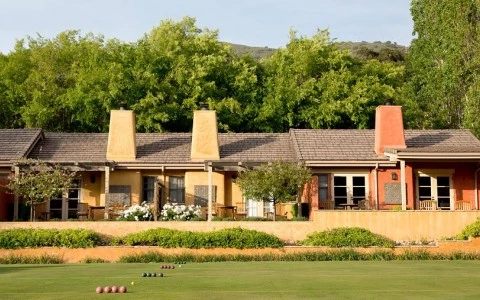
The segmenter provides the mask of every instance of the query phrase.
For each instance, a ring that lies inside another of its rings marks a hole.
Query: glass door
[[[368,194],[367,175],[360,175],[350,174],[348,175],[334,175],[333,180],[333,198],[335,202],[335,206],[338,206],[342,204],[353,204],[357,205],[358,201],[366,199]]]
[[[73,187],[68,190],[67,209],[67,219],[77,219],[78,204],[80,200],[80,181],[78,180],[74,180],[72,186]]]
[[[450,178],[447,176],[437,176],[436,179],[436,190],[438,206],[441,209],[449,210],[450,208]]]
[[[437,207],[440,209],[447,210],[451,209],[451,183],[450,176],[426,175],[423,174],[418,177],[418,201],[429,200],[437,200]]]

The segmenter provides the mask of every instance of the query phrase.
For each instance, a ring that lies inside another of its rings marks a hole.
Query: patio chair
[[[89,214],[89,205],[86,203],[78,203],[77,208],[77,217],[81,220],[85,219],[83,218],[88,218]]]
[[[237,209],[236,210],[236,217],[240,217],[240,219],[242,219],[247,216],[246,202],[237,202],[236,205]]]
[[[471,210],[471,202],[462,200],[460,200],[455,202],[455,210],[463,210],[463,211],[467,210]]]
[[[358,203],[358,209],[361,210],[371,210],[370,204],[369,200],[363,199],[365,200],[359,200]]]
[[[437,204],[438,203],[434,200],[422,200],[424,201],[420,201],[420,210],[436,210],[438,209]]]
[[[329,210],[333,210],[335,207],[334,201],[319,201],[319,209]]]

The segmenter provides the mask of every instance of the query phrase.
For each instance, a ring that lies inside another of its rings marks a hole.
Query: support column
[[[154,199],[153,197],[154,208],[153,213],[154,221],[158,221],[158,217],[159,197],[159,186],[158,179],[159,178],[155,177],[154,186]]]
[[[401,181],[401,196],[402,206],[402,210],[407,210],[407,204],[406,185],[406,174],[405,161],[401,160],[403,161],[400,161],[400,165]]]
[[[110,166],[105,166],[105,185],[104,189],[105,197],[105,205],[104,218],[107,219],[108,219],[109,216],[108,211],[108,206],[109,202],[108,199],[109,195],[109,191],[110,171]]]
[[[18,220],[19,208],[19,196],[16,192],[14,195],[14,202],[13,219],[14,221]],[[18,166],[15,166],[14,169],[15,177],[19,176],[20,175],[20,171]]]
[[[213,196],[212,189],[212,180],[213,172],[211,164],[209,164],[208,167],[208,213],[207,220],[210,221],[212,220],[212,209],[213,205],[212,200]]]

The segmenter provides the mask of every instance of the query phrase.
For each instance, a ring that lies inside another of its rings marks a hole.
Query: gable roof
[[[104,133],[56,133],[50,132],[45,134],[45,138],[38,142],[33,149],[28,157],[33,159],[37,159],[50,162],[102,162],[106,161],[107,142],[108,134]]]
[[[284,160],[357,162],[381,162],[388,161],[388,157],[380,157],[374,152],[375,134],[374,130],[310,129],[291,129],[289,133],[219,133],[220,160],[224,162],[265,162],[277,160]],[[28,157],[46,161],[65,162],[105,162],[108,136],[106,133],[45,133],[43,138],[38,141]],[[407,149],[385,149],[386,153],[440,153],[449,154],[465,152],[480,154],[480,141],[468,130],[405,130]],[[151,163],[164,164],[199,164],[190,160],[191,142],[191,133],[137,133],[137,160],[131,163],[147,164]],[[29,152],[29,148],[42,133],[40,129],[34,130],[0,129],[0,145],[8,145],[0,147],[0,159],[17,159]]]
[[[221,161],[242,161],[265,162],[276,160],[294,160],[295,156],[288,133],[219,133],[220,157]],[[108,138],[108,134],[100,133],[46,133],[45,138],[36,145],[28,157],[46,161],[65,162],[106,162],[106,153]],[[191,133],[136,133],[137,159],[133,163],[199,163],[191,161]]]
[[[18,160],[27,156],[30,151],[37,141],[43,137],[43,131],[40,129],[0,129],[0,161],[13,161]]]

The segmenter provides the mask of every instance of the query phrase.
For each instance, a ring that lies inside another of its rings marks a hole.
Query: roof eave
[[[309,167],[374,167],[378,166],[383,167],[392,167],[396,166],[396,162],[392,161],[383,160],[379,161],[375,160],[363,161],[353,160],[355,161],[318,161],[305,161],[305,165]]]

